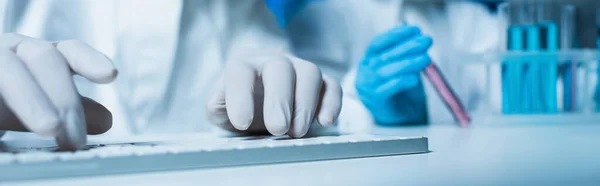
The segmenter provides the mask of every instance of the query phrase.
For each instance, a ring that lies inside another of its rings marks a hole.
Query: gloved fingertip
[[[56,140],[61,150],[72,151],[78,150],[83,148],[87,144],[87,140],[85,138],[78,140],[73,140],[69,137],[65,135],[60,135],[56,137]]]
[[[289,125],[269,125],[267,128],[268,131],[274,136],[281,136],[285,134],[289,131]],[[267,123],[266,125],[268,125]]]
[[[96,78],[93,80],[97,83],[105,84],[106,83],[110,83],[114,81],[118,75],[119,73],[117,69],[111,69],[113,70],[109,70],[107,73],[100,75]]]
[[[288,131],[288,135],[293,138],[300,138],[307,134],[309,129],[310,125],[309,121],[313,121],[313,116],[312,111],[308,112],[297,112],[295,116],[293,124],[291,127],[290,131]]]
[[[110,73],[109,72],[107,80],[112,81],[118,76],[119,72],[117,69],[112,69]]]
[[[85,116],[82,109],[72,109],[65,112],[63,119],[63,129],[60,135],[57,136],[57,141],[62,149],[67,150],[77,150],[83,148],[87,143],[87,127],[86,122],[84,118]]]
[[[112,62],[110,58],[95,49],[89,45],[81,41],[75,40],[69,40],[67,41],[62,41],[56,44],[56,48],[61,52],[67,61],[71,70],[77,74],[82,76],[94,82],[99,83],[109,83],[113,81],[116,77],[118,73]]]
[[[410,25],[408,26],[404,25],[400,25],[392,29],[385,33],[375,36],[371,42],[367,50],[366,55],[370,55],[378,53],[395,44],[413,36],[421,33],[421,31],[418,27]]]
[[[431,46],[433,43],[433,39],[429,36],[423,35],[420,39],[421,42],[427,46]]]
[[[407,33],[411,34],[416,33],[420,33],[421,31],[419,27],[413,25],[407,24],[399,24],[399,25],[395,27],[389,32],[386,33],[390,34]]]
[[[319,123],[324,127],[329,127],[333,125],[337,119],[337,117],[333,115],[336,115],[334,114],[329,112],[326,112],[319,114],[318,118],[317,118]]]
[[[294,130],[290,130],[289,132],[288,130],[288,135],[292,138],[301,138],[307,134],[308,130],[304,131]]]
[[[268,116],[266,114],[264,117],[264,121],[266,129],[273,135],[276,136],[280,136],[285,134],[290,130],[289,117],[290,119],[289,114],[280,113],[278,114],[272,114]],[[264,112],[267,113],[269,112]]]
[[[249,117],[245,116],[238,116],[236,117],[231,117],[230,120],[232,124],[235,129],[244,131],[248,129],[255,118],[252,116]]]
[[[405,68],[404,70],[400,70],[398,71],[402,71],[405,73],[417,73],[422,71],[430,65],[432,61],[429,55],[425,53],[416,57],[411,60],[412,64],[411,63],[410,68]]]
[[[416,34],[420,34],[421,33],[421,29],[417,26],[413,25],[406,25],[405,27],[407,28],[405,29],[412,33]]]

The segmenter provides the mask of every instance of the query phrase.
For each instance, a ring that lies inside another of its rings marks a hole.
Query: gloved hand
[[[228,62],[222,78],[215,93],[209,100],[207,104],[207,117],[214,124],[226,130],[247,134],[268,132],[274,135],[282,135],[287,133],[291,137],[298,138],[307,134],[310,126],[316,119],[323,127],[333,126],[341,110],[342,91],[340,85],[333,79],[323,75],[318,67],[312,63],[289,55],[262,55],[258,54],[236,58]]]
[[[363,103],[371,113],[375,120],[378,124],[387,125],[417,123],[422,123],[427,121],[425,95],[419,73],[432,62],[426,51],[432,46],[432,38],[422,35],[420,29],[414,26],[401,25],[383,34],[376,36],[370,44],[363,59],[358,66],[356,84],[356,88],[360,98]]]
[[[35,39],[17,34],[5,34],[0,36],[0,130],[21,131],[30,131],[45,137],[55,137],[58,144],[61,148],[73,150],[83,147],[86,143],[86,134],[98,134],[106,132],[112,126],[112,115],[106,108],[91,99],[79,96],[72,78],[74,74],[80,75],[95,83],[109,83],[116,77],[117,72],[110,60],[105,56],[84,43],[77,41],[66,41],[54,43]]]

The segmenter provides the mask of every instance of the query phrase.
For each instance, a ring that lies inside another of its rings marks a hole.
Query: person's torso
[[[266,13],[256,7],[264,5],[261,0],[235,1],[225,0],[118,0],[96,1],[69,1],[65,0],[31,1],[18,1],[26,7],[20,22],[13,31],[50,40],[78,39],[88,43],[112,59],[119,70],[119,75],[114,85],[98,87],[80,78],[75,79],[81,94],[97,99],[113,112],[115,130],[139,132],[172,130],[190,132],[209,129],[206,123],[204,105],[227,60],[227,56],[237,31],[245,29],[239,25],[250,24],[256,13]],[[348,35],[339,35],[339,31],[347,32],[345,23],[336,23],[333,18],[327,23],[335,28],[327,27],[320,22],[322,18],[308,17],[312,24],[298,31],[314,31],[310,35],[312,43],[303,40],[292,40],[298,43],[294,48],[300,56],[304,56],[326,69],[326,73],[333,73],[341,76],[351,63],[347,59]],[[346,6],[334,13],[339,18],[352,13],[343,11]],[[320,12],[328,12],[326,8],[333,8],[328,4],[318,8]],[[300,33],[289,32],[293,39]],[[301,12],[318,12],[315,10],[307,9]]]

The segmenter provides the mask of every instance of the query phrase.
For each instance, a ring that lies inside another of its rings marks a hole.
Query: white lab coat
[[[275,20],[265,8],[262,0],[247,0],[243,1],[223,0],[106,0],[99,1],[45,0],[17,1],[21,8],[15,12],[23,12],[22,16],[8,15],[9,24],[5,24],[8,31],[15,31],[30,36],[53,40],[77,39],[88,43],[113,59],[120,72],[115,84],[105,86],[95,86],[84,80],[77,79],[78,90],[84,95],[92,97],[107,106],[113,114],[115,124],[109,133],[134,133],[158,131],[163,132],[171,130],[192,132],[210,129],[205,118],[204,104],[227,59],[249,45],[260,43],[265,50],[293,50],[299,57],[312,61],[322,68],[323,72],[341,80],[351,66],[358,61],[371,37],[385,28],[377,29],[369,16],[376,4],[371,1],[356,1],[332,0],[313,3],[300,12],[285,32],[276,26]],[[348,102],[344,97],[344,104],[359,104],[358,108],[351,107],[343,111],[355,114],[342,114],[340,121],[363,121],[372,124],[369,114],[357,100]],[[353,85],[344,89],[353,89]]]

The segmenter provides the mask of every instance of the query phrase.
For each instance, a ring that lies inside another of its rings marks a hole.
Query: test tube
[[[562,79],[563,83],[563,102],[564,112],[573,112],[577,110],[577,61],[571,60],[572,61],[567,61],[562,65],[564,66]],[[568,50],[574,48],[575,28],[575,10],[576,12],[575,6],[571,5],[561,5],[560,32],[560,46],[561,50]]]
[[[523,100],[521,101],[523,105],[522,113],[526,113],[526,114],[543,112],[544,108],[542,102],[545,96],[543,95],[541,80],[542,65],[541,61],[531,60],[526,61],[523,68],[524,83],[523,88]],[[539,52],[542,48],[541,36],[543,30],[538,23],[538,19],[536,19],[543,10],[544,9],[541,3],[537,2],[531,2],[525,6],[527,6],[527,12],[524,18],[525,36],[525,51],[532,52]]]
[[[505,32],[499,32],[500,36],[498,37],[501,38],[500,43],[499,51],[505,52],[505,51],[509,50],[511,44],[512,44],[511,40],[510,27],[513,24],[515,15],[511,14],[512,4],[507,2],[501,3],[498,8],[498,16],[499,20],[505,20],[498,23],[502,24],[498,28],[506,29]],[[510,81],[509,74],[510,70],[507,62],[504,60],[500,63],[501,75],[501,112],[504,114],[509,114],[511,110],[510,107],[510,96],[509,92],[511,91],[508,85],[509,79]],[[490,77],[488,77],[488,81],[486,85],[486,90],[488,93],[487,101],[491,101],[491,94]],[[488,65],[488,72],[490,68]]]
[[[468,127],[471,120],[470,116],[468,112],[461,101],[452,88],[441,71],[436,65],[433,61],[422,71],[436,91],[438,95],[445,104],[458,123],[462,127]],[[411,24],[406,20],[402,19],[401,21],[406,24]]]
[[[553,59],[549,59],[545,58],[541,63],[536,63],[540,71],[535,75],[540,78],[535,81],[539,86],[534,87],[540,90],[539,99],[534,99],[537,101],[541,101],[542,108],[541,112],[546,113],[555,113],[558,111],[557,102],[557,76],[558,62]],[[537,7],[537,11],[538,19],[536,24],[539,28],[540,35],[537,40],[540,42],[539,51],[552,52],[558,51],[558,41],[559,37],[557,24],[554,20],[553,16],[555,15],[553,10],[556,4],[539,1]]]
[[[503,101],[506,100],[506,104],[507,108],[503,110],[505,114],[517,114],[523,112],[523,104],[524,106],[523,97],[524,87],[527,87],[524,82],[528,82],[527,80],[523,81],[524,77],[523,75],[525,64],[523,61],[515,60],[517,61],[505,61],[503,67],[503,76],[502,80],[503,88],[503,94],[508,94],[503,97]],[[510,21],[508,29],[508,36],[507,49],[510,51],[524,51],[526,44],[526,29],[525,25],[532,24],[531,13],[529,2],[515,2],[510,4],[509,9]]]
[[[504,8],[506,9],[507,19],[506,50],[510,51],[521,46],[522,40],[518,37],[522,37],[522,30],[518,26],[516,6],[512,3],[506,3]],[[502,112],[505,114],[509,114],[513,113],[513,109],[514,105],[512,104],[513,96],[513,87],[510,85],[514,78],[513,73],[514,70],[512,62],[508,61],[503,61],[501,67],[502,71],[501,75],[502,87]]]
[[[450,110],[458,124],[463,127],[467,127],[471,120],[469,115],[464,106],[447,81],[437,66],[433,62],[423,71],[437,92],[444,102],[447,108]]]

